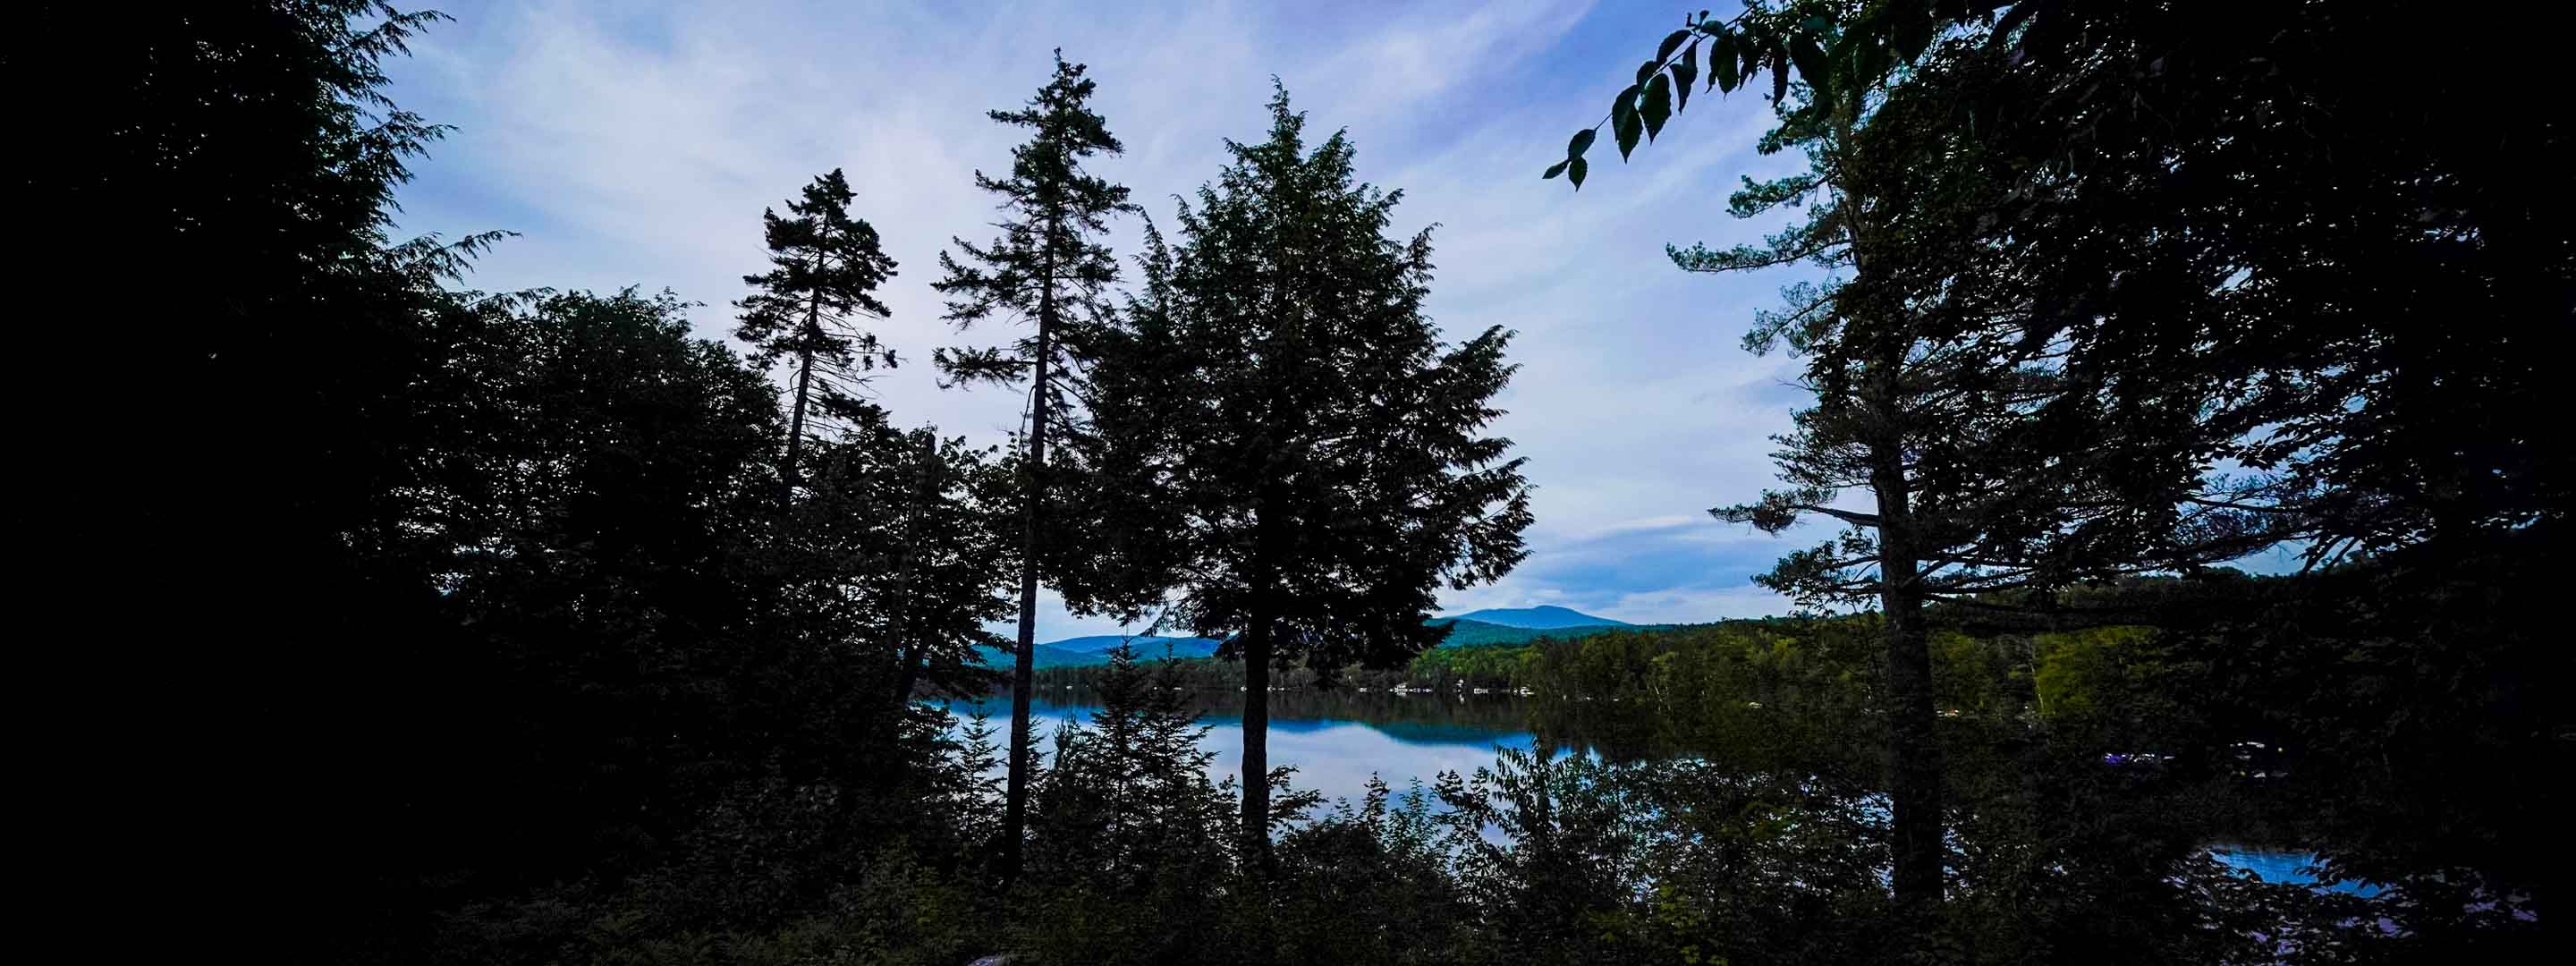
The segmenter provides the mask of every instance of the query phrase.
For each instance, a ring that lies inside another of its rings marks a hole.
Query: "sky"
[[[1020,131],[990,122],[986,110],[1021,106],[1052,73],[1051,49],[1089,66],[1098,110],[1128,150],[1091,163],[1167,226],[1175,205],[1225,164],[1224,139],[1260,139],[1275,74],[1313,135],[1348,130],[1362,180],[1404,193],[1394,229],[1403,237],[1432,224],[1438,266],[1426,310],[1453,342],[1498,324],[1512,330],[1516,373],[1493,431],[1512,440],[1534,488],[1528,560],[1497,584],[1441,594],[1441,612],[1553,604],[1642,624],[1789,613],[1791,603],[1749,581],[1784,553],[1826,536],[1817,526],[1776,537],[1709,518],[1706,507],[1752,499],[1772,481],[1771,440],[1801,401],[1794,360],[1744,352],[1740,336],[1796,269],[1755,276],[1697,276],[1672,267],[1664,244],[1753,242],[1780,221],[1731,219],[1724,201],[1739,179],[1795,171],[1799,161],[1752,151],[1770,116],[1758,97],[1703,95],[1627,165],[1604,139],[1583,192],[1538,177],[1577,127],[1593,123],[1680,11],[1667,5],[1520,0],[1474,3],[482,3],[447,0],[448,15],[388,68],[397,104],[453,129],[400,193],[399,235],[516,231],[468,279],[479,290],[668,288],[690,301],[697,335],[727,340],[742,275],[765,268],[759,217],[823,171],[843,169],[900,273],[878,293],[893,314],[872,328],[909,361],[871,386],[897,421],[998,444],[1021,418],[1021,395],[1007,389],[940,390],[927,362],[934,347],[1006,341],[1013,328],[952,329],[930,284],[952,236],[989,241],[994,200],[973,188],[974,170],[1005,171]],[[1038,640],[1116,631],[1114,622],[1069,614],[1051,595],[1041,602]],[[1108,241],[1132,256],[1141,222],[1126,218]]]

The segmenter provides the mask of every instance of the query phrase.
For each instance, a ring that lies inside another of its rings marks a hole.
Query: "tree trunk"
[[[1904,455],[1904,428],[1909,417],[1902,395],[1911,339],[1909,326],[1892,326],[1894,333],[1881,336],[1861,400],[1878,428],[1869,441],[1870,481],[1876,497],[1880,604],[1885,618],[1887,714],[1889,729],[1893,893],[1907,942],[1925,943],[1944,892],[1943,775],[1924,615],[1925,589],[1921,581],[1921,547],[1910,508],[1911,495]],[[1870,197],[1839,178],[1834,185],[1845,195],[1844,231],[1855,273],[1866,272],[1875,240]],[[1839,114],[1838,145],[1849,145],[1855,135],[1852,117]],[[1881,305],[1877,312],[1902,312],[1904,307]],[[1847,157],[1839,167],[1852,171]]]
[[[808,397],[812,359],[812,348],[799,352],[799,363],[791,410],[791,420],[781,466],[781,481],[780,504],[783,511],[789,504],[798,479],[796,467],[800,451]]]
[[[813,354],[824,339],[820,322],[820,306],[824,295],[818,288],[809,295],[807,318],[804,323],[803,346],[798,353],[799,364],[787,441],[782,462],[780,504],[782,511],[789,506],[797,480],[797,464],[801,448],[803,427],[807,408]],[[817,249],[814,262],[815,274],[820,274],[824,257],[820,247],[828,236],[828,224],[817,224]]]
[[[1013,668],[1011,746],[1007,777],[1003,838],[1003,879],[1014,880],[1020,871],[1031,765],[1030,703],[1033,686],[1033,660],[1043,500],[1045,493],[1045,449],[1048,406],[1047,384],[1055,310],[1051,250],[1037,318],[1037,335],[1032,381],[1031,420],[1023,512],[1023,559],[1017,651]]]
[[[922,653],[919,647],[907,643],[899,647],[898,657],[901,662],[893,694],[894,698],[893,708],[898,721],[912,697],[918,683]]]
[[[1919,577],[1920,562],[1910,515],[1910,492],[1899,452],[1891,445],[1874,446],[1872,482],[1877,494],[1881,605],[1886,623],[1888,718],[1890,733],[1894,893],[1900,912],[1912,919],[1931,912],[1942,900],[1944,863],[1941,750],[1937,739],[1933,688],[1923,611],[1926,598]]]
[[[1241,820],[1246,862],[1258,868],[1266,868],[1269,860],[1269,798],[1266,738],[1268,715],[1268,690],[1274,616],[1266,587],[1255,589],[1255,606],[1243,638],[1244,683]]]
[[[941,469],[938,436],[932,431],[926,440],[907,529],[907,541],[900,567],[901,579],[896,599],[906,617],[897,628],[897,653],[899,662],[893,709],[898,722],[913,696],[928,643],[917,619],[911,619],[917,570],[920,565],[920,544],[927,536],[923,522],[939,492],[938,475]]]
[[[1282,520],[1274,509],[1283,503],[1277,496],[1277,465],[1264,466],[1253,500],[1253,557],[1249,571],[1250,606],[1243,636],[1244,688],[1241,820],[1244,862],[1255,885],[1265,882],[1271,867],[1269,764],[1267,754],[1268,690],[1280,603],[1277,597],[1277,571],[1274,564],[1283,552]],[[1280,412],[1287,408],[1273,402],[1269,411]]]

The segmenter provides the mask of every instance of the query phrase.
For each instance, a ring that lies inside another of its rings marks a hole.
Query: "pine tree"
[[[1810,171],[1744,187],[1731,201],[1739,217],[1802,205],[1808,218],[1758,245],[1670,251],[1686,271],[1737,272],[1805,262],[1834,274],[1784,289],[1784,308],[1760,313],[1744,344],[1757,353],[1783,348],[1807,360],[1804,385],[1816,395],[1774,455],[1784,486],[1751,503],[1714,508],[1713,516],[1778,533],[1809,517],[1828,517],[1846,529],[1824,545],[1790,554],[1756,581],[1810,605],[1875,608],[1884,614],[1895,895],[1900,908],[1922,915],[1942,900],[1943,776],[1926,620],[1927,605],[2145,571],[2187,570],[2238,557],[2281,539],[2274,519],[2194,504],[2214,484],[2209,459],[2223,433],[2196,418],[2207,409],[2209,386],[2181,372],[2104,372],[2097,348],[2084,339],[2082,310],[2051,305],[1995,263],[2011,253],[1981,236],[1981,216],[1996,209],[2009,190],[1983,176],[1994,168],[1934,105],[1890,102],[1875,92],[1826,103],[1802,88],[1799,100],[1781,103],[1782,126],[1765,140],[1766,151],[1795,146],[1809,153]],[[1865,510],[1839,500],[1856,488],[1871,494]]]
[[[1351,144],[1339,132],[1309,153],[1284,89],[1271,101],[1272,129],[1262,144],[1228,143],[1235,160],[1181,212],[1178,248],[1150,238],[1144,291],[1133,300],[1095,379],[1094,413],[1101,437],[1122,442],[1147,471],[1120,476],[1133,503],[1161,503],[1179,523],[1158,553],[1183,592],[1176,615],[1200,634],[1224,637],[1245,666],[1242,828],[1248,855],[1266,857],[1274,814],[1266,743],[1269,672],[1300,658],[1319,671],[1400,662],[1436,644],[1446,629],[1425,625],[1439,584],[1460,588],[1501,577],[1525,555],[1519,535],[1530,519],[1520,459],[1507,459],[1508,440],[1480,435],[1499,412],[1489,404],[1514,369],[1502,359],[1509,333],[1493,327],[1460,345],[1446,346],[1421,308],[1432,266],[1428,231],[1402,243],[1383,236],[1400,196],[1354,182]],[[1153,387],[1191,386],[1183,399]]]
[[[1029,386],[1028,420],[1023,438],[1022,567],[1003,837],[1003,867],[1007,877],[1018,870],[1027,805],[1032,747],[1029,722],[1037,592],[1044,556],[1051,477],[1047,448],[1087,358],[1085,330],[1102,308],[1100,293],[1118,277],[1116,262],[1107,247],[1093,239],[1105,232],[1109,215],[1129,208],[1126,188],[1085,172],[1082,159],[1124,150],[1101,117],[1086,106],[1097,85],[1084,77],[1085,65],[1064,62],[1058,50],[1053,77],[1022,110],[987,112],[996,123],[1033,129],[1030,139],[1015,149],[1011,174],[999,179],[976,172],[977,187],[1001,197],[1002,234],[984,246],[952,238],[964,261],[942,252],[943,277],[933,287],[950,297],[946,318],[964,329],[998,314],[1016,314],[1032,322],[1031,331],[1008,346],[946,349],[935,358],[944,375],[956,383],[979,382]]]
[[[1030,864],[1033,879],[1080,883],[1110,895],[1143,897],[1165,882],[1203,889],[1207,879],[1223,873],[1230,839],[1227,795],[1208,776],[1216,755],[1201,745],[1207,732],[1169,662],[1138,663],[1134,648],[1123,645],[1109,652],[1110,663],[1096,685],[1100,706],[1083,727],[1063,729],[1056,737],[1056,752],[1037,793],[1031,839],[1045,846]]]
[[[884,319],[890,311],[872,292],[896,273],[896,262],[882,252],[876,230],[867,221],[851,217],[847,209],[855,196],[841,170],[836,168],[803,188],[801,200],[788,202],[789,217],[764,209],[764,235],[773,269],[744,279],[756,291],[735,303],[742,313],[734,335],[753,347],[752,360],[766,366],[792,358],[794,372],[787,436],[780,465],[783,502],[791,497],[797,485],[809,411],[825,411],[844,398],[878,365],[895,367],[898,357],[871,332],[857,327],[855,317]]]
[[[1762,138],[1762,152],[1806,148],[1812,170],[1739,190],[1730,203],[1736,217],[1804,205],[1809,218],[1755,246],[1671,251],[1679,268],[1719,273],[1813,262],[1838,276],[1785,289],[1786,306],[1759,316],[1746,348],[1806,354],[1806,381],[1817,397],[1775,455],[1786,487],[1709,513],[1777,533],[1814,514],[1845,524],[1835,541],[1790,555],[1758,581],[1812,605],[1873,605],[1885,614],[1896,900],[1912,914],[1927,914],[1942,897],[1942,778],[1924,615],[1926,603],[2149,569],[2190,569],[2261,549],[2281,537],[2285,522],[2209,497],[2213,428],[2196,418],[2210,403],[2210,384],[2097,338],[2090,303],[2035,291],[2011,258],[2031,241],[1990,231],[2028,198],[1996,175],[2028,160],[1987,146],[1975,120],[1954,115],[1967,92],[1916,98],[1891,116],[1887,91],[1907,73],[1890,67],[1978,53],[1978,44],[1937,40],[1921,9],[1905,16],[1824,0],[1715,21],[1703,17],[1670,34],[1614,103],[1608,123],[1623,158],[1686,103],[1707,40],[1710,88],[1732,91],[1766,69],[1780,126]],[[1583,129],[1545,176],[1581,185],[1594,129]],[[1874,507],[1836,505],[1846,489],[1869,489]]]

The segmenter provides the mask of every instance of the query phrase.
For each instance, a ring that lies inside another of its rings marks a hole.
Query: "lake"
[[[1443,770],[1468,773],[1493,761],[1496,748],[1532,749],[1537,740],[1525,721],[1521,698],[1488,695],[1463,698],[1357,692],[1283,691],[1272,695],[1268,747],[1272,767],[1295,766],[1294,787],[1321,792],[1327,800],[1361,798],[1372,774],[1380,777],[1400,794],[1415,778],[1427,785]],[[1240,775],[1242,734],[1239,693],[1194,693],[1206,730],[1201,747],[1214,754],[1211,778]],[[1088,724],[1098,699],[1082,691],[1037,694],[1032,702],[1033,729],[1043,750],[1056,727],[1069,721]],[[997,729],[1006,732],[1011,706],[1006,694],[947,703],[953,717],[986,712]]]
[[[1380,777],[1400,795],[1416,779],[1428,787],[1443,770],[1467,774],[1493,761],[1497,748],[1532,749],[1538,740],[1527,719],[1529,701],[1513,696],[1365,693],[1347,691],[1282,691],[1272,695],[1269,753],[1273,766],[1295,766],[1294,787],[1319,791],[1327,801],[1360,799],[1371,776]],[[2266,882],[2313,885],[2332,891],[2373,895],[2379,890],[2358,882],[2319,883],[2307,870],[2318,855],[2303,849],[2214,842],[2209,853],[2227,866]],[[1239,693],[1193,692],[1205,730],[1200,747],[1213,754],[1210,779],[1240,776],[1242,731]],[[1088,724],[1100,701],[1088,692],[1070,689],[1036,695],[1032,702],[1032,726],[1042,750],[1049,747],[1050,735],[1064,723]],[[1000,740],[1005,740],[1011,704],[1007,693],[945,703],[958,725],[978,711],[989,716]]]

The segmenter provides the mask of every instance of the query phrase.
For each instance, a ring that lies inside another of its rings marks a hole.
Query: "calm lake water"
[[[1327,800],[1360,798],[1371,775],[1378,775],[1400,794],[1415,778],[1427,785],[1444,769],[1472,773],[1477,766],[1491,764],[1498,748],[1531,749],[1536,739],[1524,721],[1520,699],[1501,696],[1452,697],[1298,691],[1273,694],[1267,747],[1273,767],[1295,766],[1294,787],[1322,792]],[[1201,747],[1217,756],[1211,766],[1211,778],[1240,775],[1242,732],[1239,692],[1194,694],[1207,730]],[[1088,723],[1099,701],[1086,693],[1037,694],[1032,703],[1033,729],[1043,750],[1058,725],[1068,722]],[[985,712],[997,729],[1007,730],[1011,702],[1006,694],[947,704],[954,718]]]
[[[1524,698],[1491,695],[1459,697],[1373,693],[1293,691],[1273,694],[1268,744],[1272,766],[1295,766],[1294,787],[1320,791],[1328,801],[1360,798],[1373,774],[1401,794],[1416,779],[1428,786],[1443,770],[1471,774],[1477,767],[1492,764],[1497,748],[1533,749],[1537,738],[1527,723]],[[2227,843],[2212,845],[2211,854],[2225,864],[2267,882],[2316,885],[2334,891],[2371,895],[2378,890],[2358,882],[2320,883],[2305,870],[2318,856],[2306,850]],[[1240,774],[1242,731],[1239,693],[1194,693],[1206,730],[1201,747],[1212,754],[1211,779],[1222,779]],[[1064,723],[1088,724],[1099,703],[1094,695],[1068,690],[1036,695],[1032,703],[1033,728],[1044,750],[1051,734]],[[978,712],[988,715],[997,732],[1007,732],[1011,703],[1005,694],[946,704],[957,723]]]

